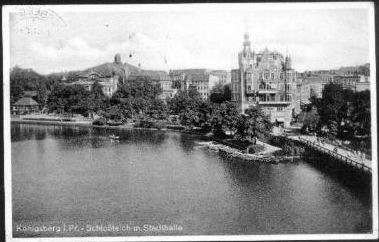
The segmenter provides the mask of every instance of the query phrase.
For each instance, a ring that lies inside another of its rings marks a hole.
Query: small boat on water
[[[109,136],[110,139],[115,140],[119,140],[119,136],[117,136],[113,134]]]

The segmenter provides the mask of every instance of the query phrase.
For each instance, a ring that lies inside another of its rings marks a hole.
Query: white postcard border
[[[4,176],[5,198],[5,211],[6,241],[24,242],[29,241],[36,242],[55,241],[59,242],[70,241],[177,241],[224,241],[239,240],[243,241],[254,240],[264,241],[271,240],[341,240],[364,239],[374,239],[378,238],[378,166],[376,161],[372,163],[372,203],[373,233],[369,234],[294,234],[272,235],[205,235],[194,236],[190,235],[180,236],[139,236],[117,237],[59,237],[37,238],[12,238],[12,200],[11,155],[10,116],[10,105],[9,101],[10,93],[9,81],[10,61],[9,26],[9,14],[13,12],[18,12],[20,7],[30,7],[28,5],[10,6],[3,6],[2,24],[3,42],[3,103],[4,127],[3,131],[4,137]],[[372,147],[372,160],[377,161],[377,136],[376,103],[376,70],[375,47],[375,11],[373,2],[324,2],[322,3],[254,3],[222,4],[217,3],[197,4],[174,4],[109,5],[29,5],[35,7],[39,7],[49,8],[63,12],[110,12],[114,11],[121,12],[132,12],[137,11],[141,12],[168,11],[218,11],[228,9],[232,11],[282,10],[303,9],[329,9],[364,8],[369,10],[369,31],[370,67],[371,111]]]

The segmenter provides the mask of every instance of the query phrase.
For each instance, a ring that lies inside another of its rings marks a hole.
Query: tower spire
[[[249,37],[249,33],[247,32],[245,32],[244,35],[243,50],[245,54],[246,55],[251,52],[251,43]]]

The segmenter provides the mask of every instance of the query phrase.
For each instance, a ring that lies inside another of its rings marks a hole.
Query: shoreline
[[[286,161],[293,160],[294,157],[286,156],[281,156],[273,155],[275,151],[281,150],[281,148],[259,141],[258,140],[259,144],[263,145],[267,148],[265,150],[256,154],[247,154],[241,150],[237,149],[225,144],[225,142],[216,138],[205,136],[207,134],[193,131],[176,129],[164,128],[160,129],[154,128],[144,128],[134,127],[131,125],[107,126],[102,126],[94,125],[88,122],[81,122],[53,121],[33,120],[11,119],[11,123],[44,125],[65,126],[100,128],[106,129],[121,130],[134,130],[132,129],[141,130],[152,130],[163,131],[178,132],[187,134],[191,135],[200,136],[208,140],[208,141],[200,143],[204,146],[202,147],[206,147],[210,150],[218,152],[220,155],[229,157],[234,158],[239,158],[245,161],[263,162],[276,164],[282,161]]]
[[[105,129],[124,130],[130,130],[134,129],[139,130],[147,130],[166,131],[170,131],[184,133],[194,135],[204,136],[206,138],[210,138],[201,133],[192,131],[188,131],[183,129],[179,129],[161,128],[162,129],[155,128],[151,128],[135,127],[132,125],[120,125],[116,126],[102,125],[93,125],[92,123],[86,122],[76,122],[58,121],[54,121],[34,120],[33,120],[11,119],[11,123],[28,124],[44,125],[65,126],[84,127],[101,128]]]

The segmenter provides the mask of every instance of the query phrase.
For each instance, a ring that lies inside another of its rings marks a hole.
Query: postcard
[[[200,241],[378,239],[378,189],[376,99],[375,28],[373,2],[325,2],[321,3],[237,3],[82,5],[3,5],[4,168],[6,231],[6,241]]]

